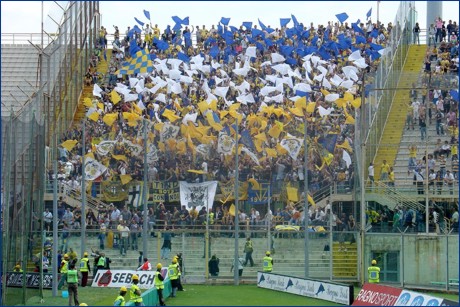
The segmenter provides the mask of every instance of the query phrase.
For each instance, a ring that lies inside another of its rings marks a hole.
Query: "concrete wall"
[[[459,271],[459,237],[455,235],[449,236],[427,235],[385,235],[368,235],[365,244],[365,253],[368,264],[370,262],[371,252],[394,251],[398,251],[400,255],[399,261],[400,281],[404,280],[404,284],[408,284],[429,285],[433,282],[444,282],[451,278],[458,279]]]

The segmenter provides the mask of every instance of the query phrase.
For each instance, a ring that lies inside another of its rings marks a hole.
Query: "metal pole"
[[[333,246],[333,231],[332,224],[333,220],[332,205],[330,205],[329,214],[329,226],[330,230],[329,235],[330,233],[329,240],[329,245],[330,249],[329,256],[329,273],[330,279],[332,282],[333,276],[333,255],[334,251]]]
[[[365,209],[366,211],[365,198],[365,183],[366,153],[366,149],[365,136],[364,134],[366,126],[365,121],[365,113],[366,115],[365,106],[365,73],[363,73],[362,81],[362,85],[360,119],[360,136],[361,158],[361,168],[360,175],[361,179],[360,182],[361,186],[360,197],[360,210],[361,216],[360,220],[361,246],[360,256],[361,268],[361,285],[363,285],[365,280],[364,275],[365,270],[364,253],[364,242],[366,222]]]
[[[238,119],[236,119],[235,144],[235,188],[234,192],[235,202],[235,240],[234,245],[235,243],[234,250],[234,285],[239,285],[239,280],[238,267],[236,266],[238,258],[239,258],[238,251],[239,224],[238,210],[239,192],[239,172],[238,141],[239,129],[238,124]]]
[[[426,127],[425,142],[425,158],[426,156],[425,167],[426,171],[425,172],[426,183],[425,204],[425,217],[426,221],[425,223],[426,231],[424,232],[428,233],[429,231],[429,179],[428,158],[428,130]],[[434,184],[434,191],[436,191],[436,187]],[[432,183],[435,184],[435,182]],[[425,124],[426,126],[426,121]]]
[[[143,242],[143,256],[148,258],[148,249],[147,236],[148,223],[147,219],[148,219],[147,209],[148,211],[147,198],[148,180],[147,175],[148,170],[147,157],[147,123],[145,118],[143,121],[144,127],[143,126],[144,148],[144,159],[143,190],[143,230],[142,234]]]
[[[207,279],[209,275],[209,268],[207,264],[209,259],[208,255],[209,255],[210,242],[209,231],[209,205],[208,198],[206,198],[206,224],[205,243],[205,253],[204,257],[205,261],[205,275]]]
[[[304,260],[305,258],[304,267],[304,272],[305,278],[309,278],[309,233],[308,235],[309,229],[309,220],[310,218],[308,208],[308,152],[307,131],[308,133],[307,119],[305,114],[304,123],[304,192],[305,196],[304,201]]]
[[[404,286],[404,281],[405,277],[404,270],[405,266],[404,265],[404,238],[405,232],[401,232],[401,237],[400,241],[401,247],[401,255],[400,262],[402,267],[401,268],[401,288],[405,287]],[[382,260],[383,262],[383,259]]]
[[[85,171],[86,139],[86,118],[83,118],[82,129],[82,171],[81,193],[82,197],[81,214],[81,257],[86,250],[86,175]]]
[[[379,9],[380,1],[377,1],[377,26],[379,26]]]
[[[57,179],[58,168],[57,163],[58,165],[57,133],[55,130],[54,135],[54,146],[53,151],[54,149],[53,170],[54,177],[53,184],[53,243],[52,248],[53,252],[52,263],[52,294],[55,298],[58,294],[57,285],[58,287],[58,268],[59,264],[57,262],[57,257],[59,240],[58,235],[58,216],[57,201],[58,183],[57,185],[58,177]]]
[[[269,218],[268,222],[266,219],[267,229],[267,242],[268,248],[267,246],[267,251],[273,252],[271,249],[271,239],[272,241],[271,232],[272,214],[269,214],[271,205],[271,183],[269,183],[268,188],[268,194],[267,211],[266,218],[269,217]]]

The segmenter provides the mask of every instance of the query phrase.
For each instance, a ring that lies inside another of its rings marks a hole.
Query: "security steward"
[[[163,296],[162,292],[164,288],[164,281],[163,283],[164,278],[161,274],[162,264],[160,263],[158,263],[156,267],[157,269],[155,273],[154,283],[157,290],[160,306],[166,306],[164,302]]]
[[[82,277],[81,281],[81,285],[82,287],[86,287],[88,278],[88,274],[91,269],[90,268],[88,254],[87,252],[84,252],[82,259],[80,261],[80,270]]]
[[[171,282],[172,292],[171,297],[176,297],[176,294],[178,289],[179,267],[178,269],[177,259],[175,258],[173,258],[172,262],[173,263],[168,266],[168,270],[169,278]]]
[[[97,263],[97,270],[104,270],[106,267],[106,260],[105,255],[104,253],[100,253],[100,256]]]
[[[58,290],[61,290],[62,286],[63,286],[67,279],[67,275],[69,264],[69,258],[68,254],[64,254],[63,258],[61,262],[60,268],[61,278],[58,285]]]
[[[263,259],[263,272],[272,272],[273,264],[273,260],[269,251],[267,251],[265,257]]]
[[[120,289],[119,295],[114,302],[113,306],[125,306],[125,298],[124,298],[127,293],[127,288],[124,286],[123,285]]]
[[[141,291],[138,285],[139,281],[139,276],[135,274],[132,277],[132,279],[133,285],[131,285],[130,292],[130,299],[134,304],[136,306],[144,306],[142,297],[141,296]]]
[[[67,272],[68,295],[69,302],[69,306],[75,306],[79,305],[78,296],[78,273],[74,263],[72,262],[69,266],[69,268]],[[72,297],[74,301],[74,304],[72,304]]]
[[[372,260],[371,262],[371,266],[369,267],[368,268],[368,282],[371,283],[379,283],[379,277],[380,269],[377,265],[377,261],[376,260]]]

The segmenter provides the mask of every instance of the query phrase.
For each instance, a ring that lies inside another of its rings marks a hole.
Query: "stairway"
[[[341,247],[339,242],[334,242],[332,247],[333,255],[333,274],[334,278],[357,278],[358,274],[358,255],[357,244],[355,243],[350,244],[350,242],[345,241],[343,245],[345,248],[345,250]],[[349,234],[337,234],[342,235],[349,236]]]
[[[407,105],[410,101],[409,95],[412,84],[413,83],[417,82],[419,73],[422,69],[426,46],[411,45],[408,52],[405,63],[402,69],[400,79],[397,87],[402,89],[397,91],[393,99],[392,105],[389,112],[382,137],[379,143],[380,144],[374,160],[375,174],[376,181],[380,178],[380,166],[385,159],[390,165],[394,165],[397,154],[403,133],[406,119],[407,109]]]
[[[92,99],[93,97],[93,85],[89,86],[84,86],[82,90],[82,92],[74,117],[73,121],[74,125],[80,123],[83,119],[85,117],[86,111],[86,107],[84,106],[84,102],[85,98],[89,98]],[[107,61],[105,61],[102,56],[101,59],[102,58],[99,62],[96,68],[96,71],[104,76],[104,79],[108,69],[108,63],[110,60],[112,54],[112,50],[108,49],[107,51],[106,49]]]

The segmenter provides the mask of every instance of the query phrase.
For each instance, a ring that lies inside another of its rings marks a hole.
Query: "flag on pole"
[[[144,14],[149,21],[150,21],[150,15],[149,11],[145,10],[144,11],[143,10]]]
[[[367,20],[371,17],[372,11],[372,6],[368,12],[367,12],[366,16],[366,20]]]

